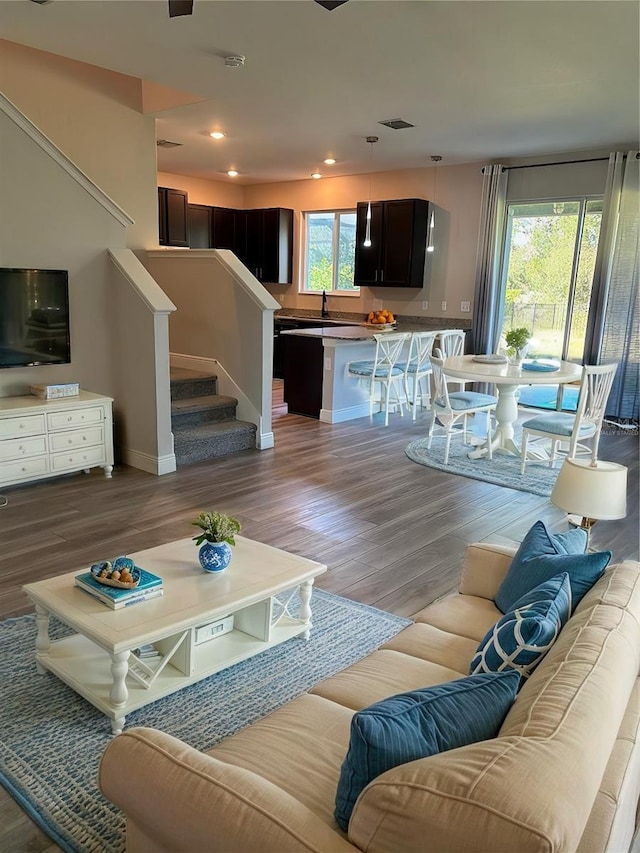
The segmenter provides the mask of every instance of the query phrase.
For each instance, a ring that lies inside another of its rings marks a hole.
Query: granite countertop
[[[314,311],[306,309],[284,309],[274,312],[274,319],[282,319],[324,321],[328,327],[334,326],[355,327],[361,326],[368,329],[364,316],[358,313],[354,313],[330,311],[327,317],[323,318],[320,311]],[[470,330],[472,325],[471,317],[459,318],[445,318],[396,315],[399,331],[415,331],[445,329],[457,329]]]
[[[351,341],[360,341],[373,339],[373,335],[388,332],[414,332],[425,331],[425,326],[400,320],[393,329],[383,329],[377,330],[372,327],[363,325],[337,326],[301,329],[284,330],[281,334],[318,338]],[[435,328],[446,328],[441,325]]]

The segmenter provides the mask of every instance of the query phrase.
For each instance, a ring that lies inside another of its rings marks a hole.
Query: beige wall
[[[396,313],[420,316],[470,317],[460,313],[460,301],[473,301],[473,295],[482,181],[480,163],[458,166],[429,168],[371,174],[371,195],[373,199],[425,198],[435,202],[437,207],[435,253],[430,257],[425,286],[421,289],[399,288],[362,288],[359,296],[332,296],[328,298],[329,310],[367,313],[372,308],[374,298]],[[294,280],[292,285],[269,285],[268,289],[284,307],[317,309],[320,305],[320,296],[298,293],[302,261],[302,212],[332,209],[353,209],[358,201],[367,200],[369,193],[369,175],[363,175],[237,187],[224,183],[159,173],[158,185],[188,190],[190,202],[248,208],[281,207],[294,209]],[[442,301],[447,301],[447,311],[441,309]],[[425,300],[429,303],[426,310],[422,307]]]
[[[83,171],[136,222],[126,231],[127,246],[136,249],[157,246],[157,212],[155,118],[142,115],[142,85],[140,80],[5,41],[0,39],[0,90],[11,101]],[[38,198],[38,185],[34,184],[30,195],[34,204]]]
[[[189,203],[241,209],[245,207],[243,187],[239,185],[220,181],[214,181],[207,179],[201,179],[161,172],[158,172],[157,179],[158,186],[179,189],[187,191]]]

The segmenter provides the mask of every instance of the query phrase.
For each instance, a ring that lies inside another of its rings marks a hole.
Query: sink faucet
[[[323,289],[322,294],[322,300],[321,317],[328,317],[329,313],[327,309],[327,300],[326,293]]]

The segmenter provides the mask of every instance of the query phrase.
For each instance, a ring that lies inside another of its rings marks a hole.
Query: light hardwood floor
[[[173,474],[157,477],[126,467],[115,468],[113,480],[106,480],[99,471],[8,490],[9,505],[0,511],[0,619],[32,611],[21,584],[86,566],[97,559],[139,550],[193,534],[190,522],[201,509],[215,509],[239,516],[245,535],[328,564],[328,572],[317,580],[318,587],[409,617],[432,600],[456,589],[464,547],[474,541],[517,543],[537,518],[544,519],[555,530],[565,529],[564,515],[544,498],[440,472],[412,463],[403,451],[409,441],[424,434],[426,420],[393,417],[388,428],[366,419],[330,426],[291,414],[274,419],[275,450],[249,452],[184,468]],[[600,456],[630,466],[628,519],[595,524],[592,548],[612,548],[615,560],[638,557],[638,442],[635,436],[603,435]],[[0,788],[0,849],[17,853],[51,853],[60,849],[35,826],[4,790]]]

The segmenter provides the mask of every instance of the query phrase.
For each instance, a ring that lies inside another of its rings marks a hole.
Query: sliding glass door
[[[502,333],[517,327],[527,327],[531,334],[529,356],[582,362],[588,321],[596,256],[602,213],[602,199],[581,199],[509,204],[505,242],[503,294],[504,298]],[[521,388],[521,403],[547,408],[575,409],[578,388],[550,385],[546,386],[530,386]]]

